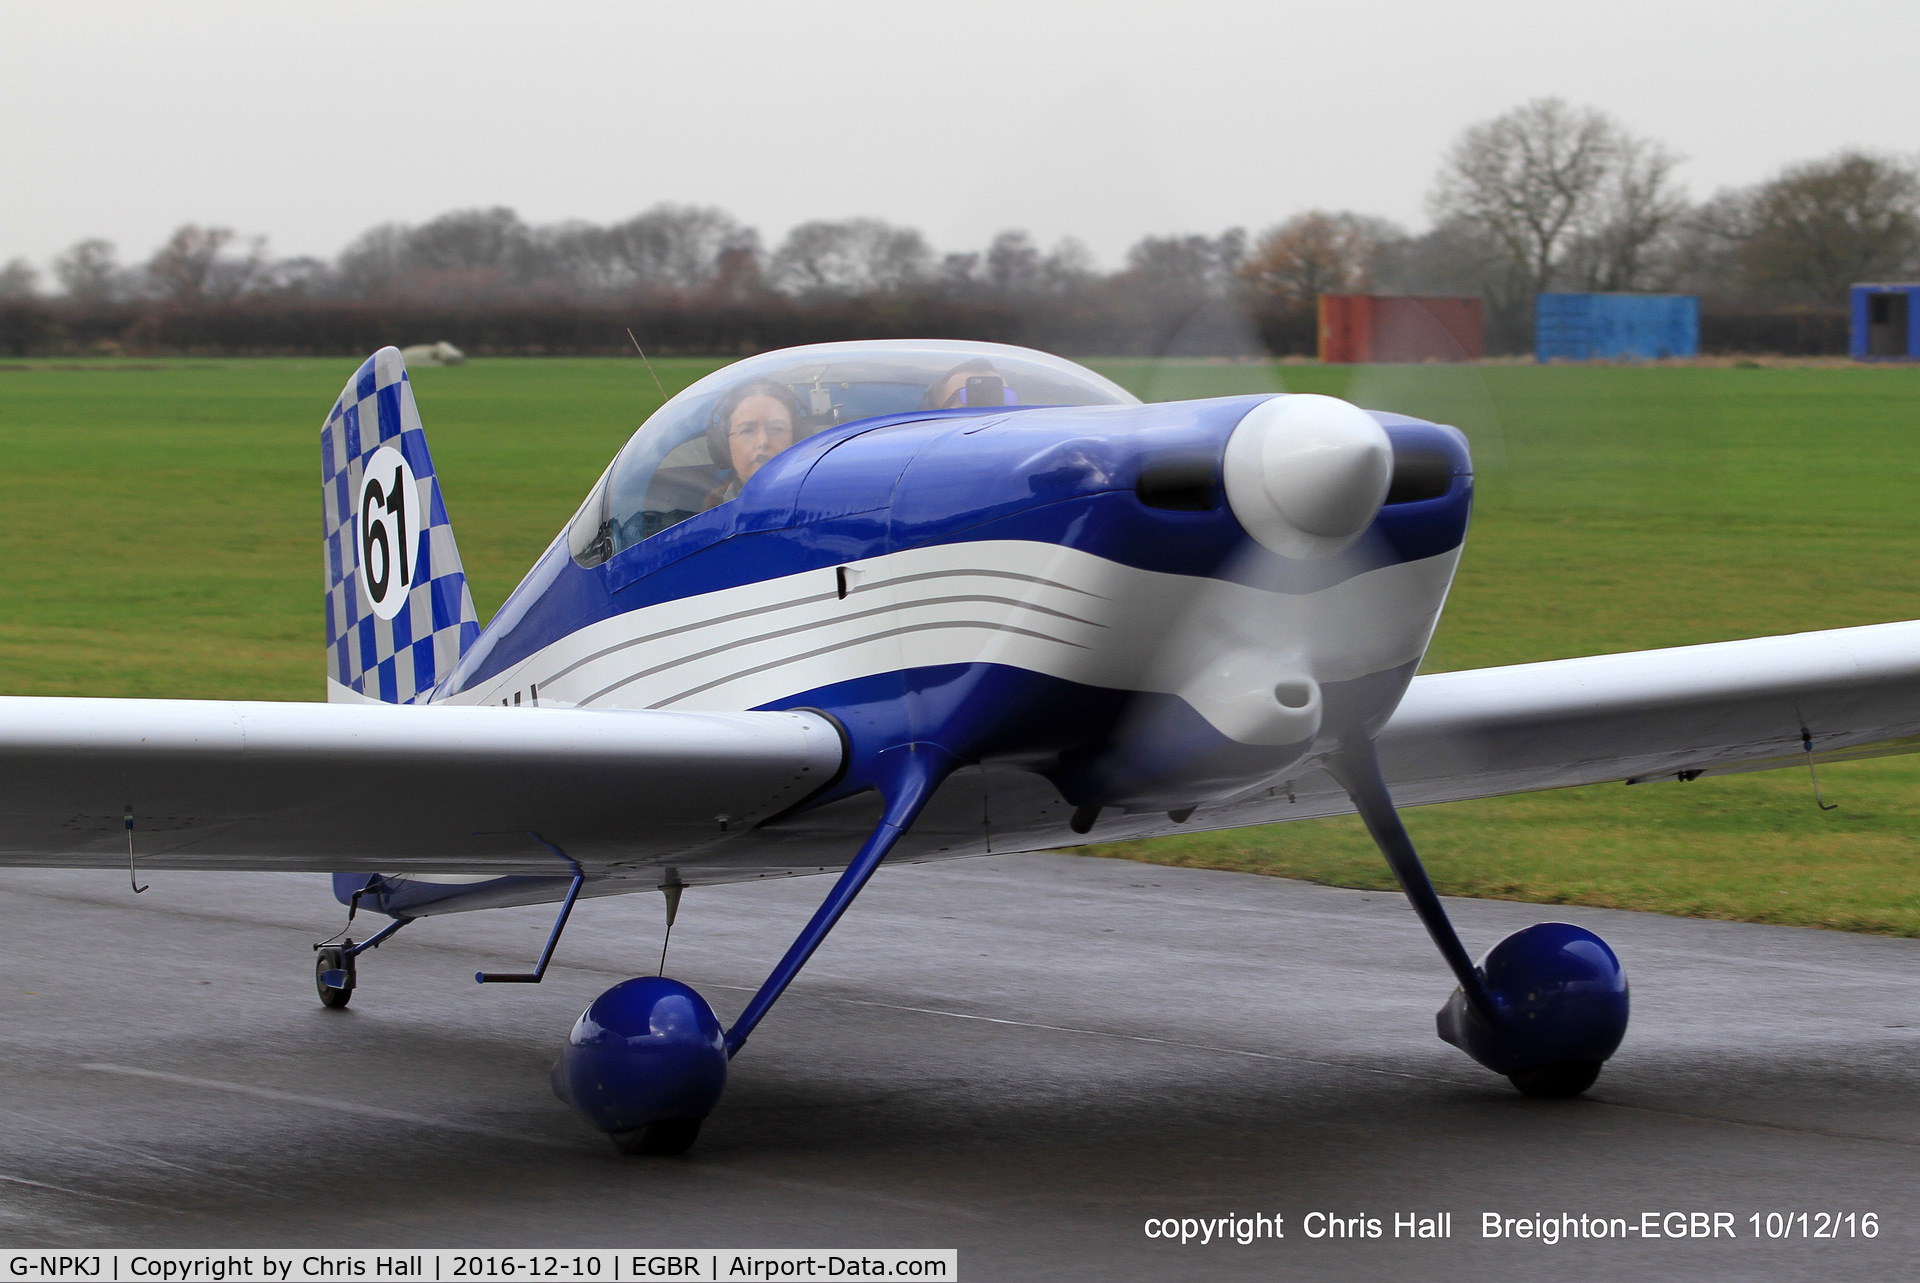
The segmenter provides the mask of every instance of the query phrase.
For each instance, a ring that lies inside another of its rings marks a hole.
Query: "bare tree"
[[[17,300],[34,298],[38,292],[39,273],[26,259],[17,257],[0,266],[0,300]]]
[[[1582,221],[1582,227],[1567,248],[1565,274],[1583,289],[1599,291],[1635,291],[1658,287],[1665,280],[1671,280],[1679,265],[1675,261],[1676,237],[1691,206],[1674,184],[1671,176],[1680,159],[1655,142],[1621,135],[1617,138],[1615,162]]]
[[[1042,261],[1040,269],[1041,287],[1049,292],[1059,294],[1086,288],[1100,278],[1097,264],[1090,250],[1076,238],[1066,237],[1059,240]]]
[[[111,301],[122,293],[122,273],[117,261],[117,253],[114,244],[98,237],[77,242],[55,260],[54,272],[66,294],[76,302],[94,304]]]
[[[499,297],[556,274],[550,239],[541,239],[508,207],[450,211],[416,228],[390,222],[368,230],[341,251],[335,277],[342,292],[361,297],[401,294],[456,299]]]
[[[338,292],[338,281],[331,267],[324,261],[307,255],[268,262],[254,276],[248,290],[250,294],[276,297],[286,299],[327,297]]]
[[[996,235],[985,252],[984,265],[986,284],[996,292],[1015,295],[1033,293],[1042,284],[1043,262],[1041,252],[1024,230],[1007,230]]]
[[[1576,109],[1557,97],[1532,101],[1491,121],[1469,127],[1455,144],[1444,164],[1429,202],[1437,221],[1460,219],[1485,227],[1536,293],[1550,289],[1565,245],[1592,216],[1608,180],[1618,168],[1624,142],[1623,131],[1601,112],[1590,108]]]
[[[1387,248],[1405,240],[1405,233],[1384,219],[1348,212],[1332,213],[1315,209],[1295,216],[1262,234],[1238,273],[1256,295],[1295,305],[1311,305],[1320,293],[1364,292],[1374,287],[1376,270]]]
[[[775,287],[801,295],[852,295],[903,290],[928,281],[932,270],[932,253],[918,230],[899,228],[874,219],[853,219],[840,222],[814,221],[795,226],[772,258],[768,273]]]
[[[1729,201],[1728,229],[1735,244],[1733,258],[1750,293],[1795,302],[1833,303],[1844,299],[1849,284],[1897,275],[1920,267],[1920,172],[1912,165],[1850,149],[1824,160],[1790,166],[1777,177]]]
[[[713,284],[723,253],[742,244],[747,229],[719,208],[684,206],[664,202],[606,231],[604,239],[613,276],[624,279],[624,284],[698,290]]]
[[[942,258],[939,270],[940,283],[948,292],[958,294],[991,294],[1014,298],[1061,294],[1087,287],[1100,277],[1091,254],[1081,241],[1068,237],[1043,253],[1025,230],[1006,230],[996,235],[984,252],[949,253]]]
[[[1447,240],[1476,265],[1480,291],[1487,300],[1491,337],[1497,348],[1522,349],[1529,343],[1534,298],[1561,283],[1592,289],[1643,289],[1671,268],[1686,203],[1671,181],[1677,159],[1656,143],[1636,138],[1603,113],[1546,97],[1467,129],[1449,152],[1428,202]]]
[[[405,240],[405,267],[414,270],[451,272],[486,271],[509,277],[517,275],[527,258],[529,230],[510,207],[451,211],[407,233]]]
[[[978,290],[981,286],[981,271],[982,253],[970,251],[966,252],[950,252],[941,257],[937,270],[937,276],[941,287],[950,293],[964,294]]]
[[[407,252],[408,229],[401,224],[389,222],[370,228],[352,241],[341,253],[336,264],[336,274],[343,292],[355,297],[373,297],[398,290],[408,265]]]
[[[1237,283],[1236,273],[1246,257],[1246,234],[1236,227],[1215,238],[1199,235],[1144,237],[1127,250],[1126,282],[1166,301],[1210,299],[1228,294]]]
[[[203,296],[216,259],[235,235],[231,228],[207,228],[190,224],[179,227],[169,239],[149,260],[145,268],[150,288],[161,297],[180,303],[198,302]]]
[[[1672,251],[1672,288],[1725,300],[1751,302],[1737,258],[1740,244],[1747,230],[1749,194],[1748,190],[1725,189],[1689,210],[1674,229]]]
[[[561,223],[533,229],[534,258],[545,274],[558,279],[570,288],[588,294],[602,294],[614,292],[630,285],[629,275],[620,261],[607,229],[581,220],[569,220]]]
[[[763,254],[757,229],[742,226],[732,235],[716,256],[715,274],[705,291],[714,298],[743,299],[765,294],[766,289]]]
[[[245,252],[237,256],[224,253],[236,238],[232,229],[189,224],[181,226],[145,265],[148,287],[159,296],[180,305],[231,299],[246,291],[265,263],[265,238],[256,238],[246,243]]]

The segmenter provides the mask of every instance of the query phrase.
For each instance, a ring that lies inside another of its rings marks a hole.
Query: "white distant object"
[[[401,356],[408,366],[432,365],[447,366],[462,364],[465,359],[464,353],[450,342],[442,341],[434,344],[415,345],[401,350]]]

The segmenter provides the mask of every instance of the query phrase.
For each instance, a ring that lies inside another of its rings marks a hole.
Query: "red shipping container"
[[[1484,353],[1484,308],[1480,296],[1319,295],[1319,360],[1328,363],[1376,363],[1459,362],[1479,359]]]

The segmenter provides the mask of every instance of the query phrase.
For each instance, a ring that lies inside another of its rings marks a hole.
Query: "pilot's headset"
[[[706,435],[710,455],[714,465],[724,473],[731,472],[733,466],[728,437],[732,417],[742,402],[754,396],[768,396],[778,401],[788,409],[793,428],[795,444],[810,433],[810,421],[799,400],[787,386],[774,380],[756,379],[740,385],[722,398],[711,415]]]
[[[936,403],[936,395],[958,375],[966,375],[964,383],[956,390],[960,396],[956,406],[974,407],[1018,404],[1018,396],[986,358],[972,358],[951,368],[930,384],[923,395],[919,409],[926,410],[949,408]]]

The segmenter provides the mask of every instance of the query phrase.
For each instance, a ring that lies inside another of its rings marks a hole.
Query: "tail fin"
[[[478,636],[480,626],[399,350],[387,346],[363,363],[343,391],[320,432],[330,701],[374,699],[390,703],[424,703]]]

